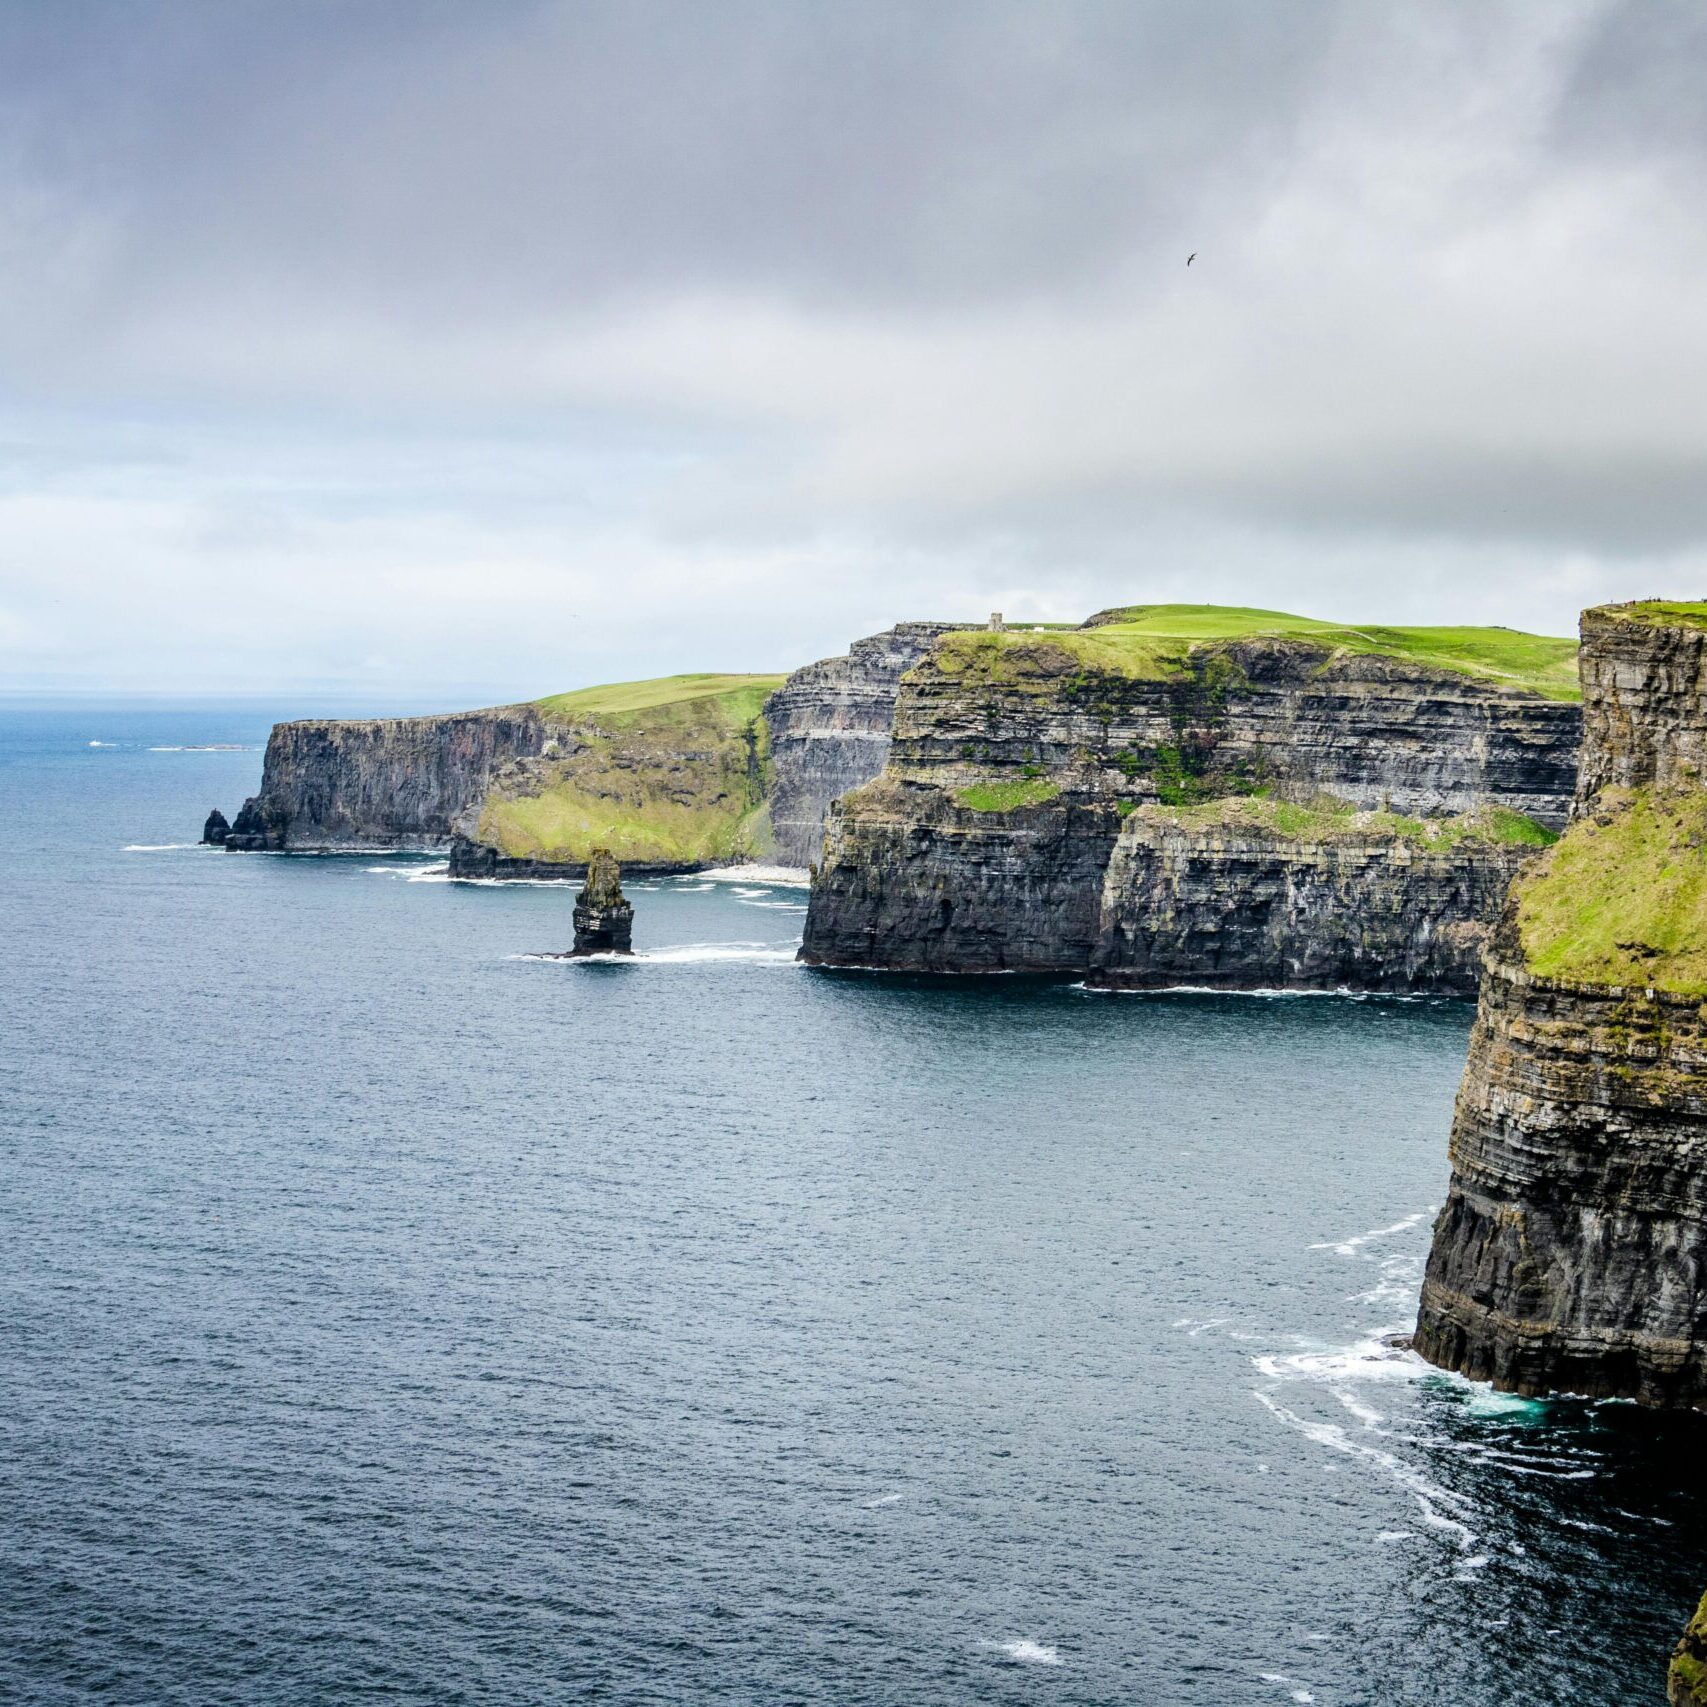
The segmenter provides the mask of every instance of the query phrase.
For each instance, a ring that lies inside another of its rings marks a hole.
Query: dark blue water
[[[15,1702],[1210,1703],[1620,1703],[1661,1699],[1664,1656],[1707,1575],[1697,1429],[1624,1406],[1524,1405],[1434,1374],[1378,1341],[1410,1318],[1469,1016],[1458,1004],[1087,995],[1065,987],[953,986],[810,973],[791,965],[800,894],[770,885],[636,884],[638,964],[580,967],[519,957],[569,943],[568,890],[449,885],[425,861],[231,856],[185,849],[212,804],[231,811],[258,778],[260,755],[151,751],[192,741],[262,741],[269,715],[204,709],[187,713],[9,713],[0,720],[0,1113],[0,1697]]]

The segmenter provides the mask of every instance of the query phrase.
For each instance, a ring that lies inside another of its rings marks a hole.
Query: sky
[[[1651,595],[1707,597],[1707,9],[1694,0],[1271,0],[621,0],[0,0],[0,691],[233,692],[496,701],[676,671],[789,669],[903,618],[1074,620],[1111,604],[1176,600],[1260,605],[1355,622],[1496,623],[1567,634],[1584,604]]]

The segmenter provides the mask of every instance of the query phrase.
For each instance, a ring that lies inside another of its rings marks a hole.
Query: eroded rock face
[[[1438,849],[1377,826],[1284,834],[1264,825],[1228,821],[1196,826],[1189,815],[1143,807],[1126,819],[1105,874],[1089,982],[1103,988],[1151,988],[1183,983],[1234,988],[1306,988],[1475,994],[1482,950],[1511,878],[1535,849],[1476,841]]]
[[[1202,648],[1180,673],[1149,679],[1095,672],[1046,637],[1005,648],[994,671],[960,646],[933,650],[900,683],[889,763],[880,781],[851,792],[830,812],[801,951],[808,963],[966,972],[1114,970],[1124,959],[1134,978],[1191,977],[1208,962],[1224,980],[1269,983],[1290,958],[1304,983],[1326,978],[1373,988],[1468,988],[1476,938],[1496,911],[1498,886],[1524,855],[1464,858],[1461,873],[1406,864],[1403,855],[1338,856],[1337,870],[1319,883],[1297,881],[1317,856],[1276,847],[1196,860],[1147,850],[1153,882],[1129,859],[1119,873],[1104,947],[1104,892],[1124,812],[1160,801],[1262,790],[1411,813],[1452,813],[1497,805],[1556,826],[1567,819],[1579,728],[1578,707],[1384,656],[1342,655],[1314,642],[1266,638]],[[1262,914],[1245,936],[1208,935],[1218,882],[1228,882]],[[1298,934],[1310,920],[1324,931],[1321,952],[1303,953]],[[1418,908],[1410,930],[1391,922],[1406,903]],[[1332,899],[1354,910],[1324,923]],[[1248,974],[1237,965],[1241,945],[1254,955]],[[1173,902],[1188,890],[1195,896],[1182,917]],[[1375,967],[1390,948],[1401,971]]]
[[[1490,951],[1451,1137],[1452,1184],[1436,1228],[1421,1299],[1415,1349],[1434,1363],[1528,1396],[1559,1392],[1628,1397],[1659,1405],[1707,1406],[1707,1023],[1700,998],[1638,988],[1584,985],[1536,977],[1527,969],[1513,905],[1503,917]]]
[[[204,845],[223,845],[230,834],[230,825],[222,813],[216,809],[209,813],[204,825],[201,841]]]
[[[620,867],[607,849],[599,848],[592,851],[583,888],[577,899],[573,916],[575,933],[572,955],[631,954],[633,908],[620,891]]]
[[[823,863],[816,874],[800,957],[809,964],[948,972],[1072,972],[1086,967],[1097,935],[1101,882],[1120,824],[1113,804],[1050,802],[997,815],[959,807],[948,790],[885,776],[831,807]]]
[[[1640,603],[1589,610],[1582,617],[1581,679],[1583,688],[1584,742],[1577,800],[1585,808],[1608,787],[1692,787],[1707,784],[1707,628],[1643,618]]]
[[[325,850],[370,847],[442,848],[450,841],[453,820],[483,796],[495,769],[512,758],[539,753],[549,736],[548,724],[532,706],[514,706],[445,716],[362,720],[310,720],[277,724],[268,739],[261,792],[244,804],[224,845],[238,851],[274,849]]]
[[[1515,882],[1491,945],[1451,1137],[1452,1183],[1435,1231],[1414,1343],[1432,1362],[1528,1395],[1564,1391],[1707,1409],[1707,991],[1701,983],[1700,863],[1707,855],[1697,763],[1707,716],[1701,629],[1689,633],[1616,607],[1584,614],[1582,667],[1590,708],[1576,821],[1562,843]]]
[[[1144,803],[1189,783],[1201,798],[1264,784],[1300,798],[1320,791],[1363,807],[1429,814],[1463,813],[1494,802],[1558,828],[1567,818],[1576,776],[1582,712],[1577,704],[1508,691],[1476,679],[1388,656],[1345,654],[1303,639],[1257,638],[1201,648],[1181,674],[1150,680],[1094,671],[1042,637],[1031,647],[1005,650],[999,673],[974,673],[950,655],[931,654],[910,673],[898,696],[890,768],[906,779],[959,785],[1001,770],[1039,769],[1072,794]]]
[[[806,866],[820,859],[827,812],[832,800],[878,776],[887,761],[900,678],[927,654],[935,638],[959,625],[914,621],[853,643],[847,654],[798,669],[766,702],[764,715],[769,726],[771,770],[770,814],[777,859],[787,864]]]

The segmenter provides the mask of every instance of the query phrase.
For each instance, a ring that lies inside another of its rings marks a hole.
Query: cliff
[[[1704,1596],[1686,1628],[1671,1659],[1668,1671],[1668,1701],[1671,1707],[1707,1707],[1707,1596]]]
[[[1270,800],[1230,799],[1195,808],[1141,807],[1126,818],[1104,877],[1090,982],[1101,988],[1146,988],[1181,983],[1242,988],[1286,987],[1474,994],[1483,946],[1511,878],[1550,834],[1525,817],[1498,811],[1428,820],[1388,813],[1303,807]]]
[[[1429,940],[1459,924],[1486,924],[1519,850],[1488,854],[1470,840],[1445,850],[1431,880],[1398,842],[1365,856],[1360,879],[1343,849],[1338,878],[1274,909],[1249,940],[1270,942],[1246,974],[1223,936],[1213,946],[1141,915],[1178,889],[1172,877],[1151,886],[1138,869],[1139,838],[1155,819],[1134,826],[1105,922],[1105,891],[1123,824],[1142,807],[1184,808],[1238,795],[1308,803],[1328,796],[1340,810],[1457,816],[1497,809],[1549,826],[1567,818],[1581,720],[1571,684],[1571,643],[1489,630],[1350,630],[1273,613],[1194,607],[1144,607],[1102,615],[1077,631],[948,633],[901,682],[888,764],[881,781],[847,794],[831,811],[801,951],[808,963],[947,971],[1108,971],[1130,950],[1134,978],[1193,976],[1207,950],[1226,981],[1266,982],[1291,959],[1301,964],[1280,982],[1310,981],[1348,964],[1392,988],[1395,975],[1372,964],[1394,938],[1376,930],[1364,954],[1334,949],[1311,962],[1283,946],[1331,903],[1348,909],[1328,928],[1343,941],[1370,930],[1362,909],[1418,901]],[[1212,873],[1213,857],[1198,861],[1186,888],[1225,879],[1278,894],[1321,854],[1272,832]],[[1414,944],[1404,949],[1425,987],[1459,984],[1470,957]],[[1469,868],[1461,881],[1443,874],[1454,860]]]
[[[1583,621],[1586,742],[1574,822],[1564,837],[1515,882],[1492,943],[1451,1137],[1452,1183],[1434,1235],[1420,1306],[1416,1348],[1435,1363],[1525,1394],[1568,1391],[1674,1406],[1707,1407],[1707,787],[1702,786],[1702,730],[1707,724],[1707,607],[1639,605],[1588,612]]]
[[[777,858],[790,865],[807,866],[820,858],[827,810],[836,798],[880,774],[887,760],[900,678],[926,655],[937,638],[957,625],[913,621],[853,643],[848,653],[795,670],[764,705],[771,756],[770,816]]]
[[[606,840],[635,871],[690,870],[709,861],[761,854],[804,865],[818,856],[828,802],[883,770],[900,677],[954,624],[909,623],[853,643],[848,654],[781,676],[683,676],[599,687],[519,705],[433,717],[290,722],[275,726],[267,748],[261,790],[240,811],[224,843],[235,851],[450,847],[458,875],[577,877],[592,841]],[[751,703],[740,708],[741,752],[729,747],[720,713],[636,717],[668,703],[695,704],[750,690]],[[769,807],[766,823],[752,815],[759,804]]]

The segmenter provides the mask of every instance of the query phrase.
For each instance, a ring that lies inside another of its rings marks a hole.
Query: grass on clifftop
[[[1256,608],[1201,605],[1129,606],[1099,614],[1084,628],[1039,635],[1018,629],[954,632],[942,638],[934,655],[939,669],[948,674],[1063,673],[1077,666],[1140,680],[1165,680],[1178,674],[1191,647],[1222,641],[1268,636],[1308,640],[1342,653],[1386,656],[1556,700],[1578,700],[1577,641],[1502,628],[1350,626]]]
[[[757,716],[764,698],[787,679],[783,674],[719,674],[701,673],[595,686],[543,698],[535,702],[544,711],[572,722],[583,717],[604,717],[715,698],[746,710],[746,718]]]
[[[1656,626],[1678,626],[1707,628],[1707,602],[1671,601],[1652,600],[1617,606],[1601,607],[1598,613]]]
[[[1657,988],[1678,993],[1707,995],[1707,792],[1672,793],[1611,791],[1601,799],[1611,819],[1581,819],[1518,884],[1518,922],[1527,963],[1537,975],[1583,983]]]
[[[1148,806],[1137,809],[1146,822],[1170,821],[1186,829],[1201,831],[1218,828],[1260,830],[1288,840],[1306,842],[1379,838],[1406,841],[1429,853],[1469,845],[1546,848],[1559,840],[1558,834],[1527,816],[1497,805],[1452,817],[1424,818],[1384,811],[1360,809],[1351,803],[1323,797],[1308,805],[1262,796],[1227,797],[1197,805],[1178,807]]]
[[[476,837],[508,857],[578,864],[597,846],[607,846],[618,860],[654,863],[720,863],[765,853],[770,845],[762,790],[768,745],[761,709],[766,696],[785,678],[778,675],[699,675],[594,687],[536,702],[567,729],[561,754],[530,761],[519,776],[496,781],[481,808]]]

